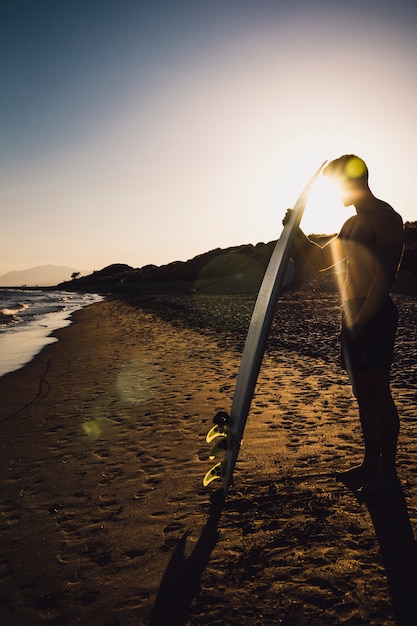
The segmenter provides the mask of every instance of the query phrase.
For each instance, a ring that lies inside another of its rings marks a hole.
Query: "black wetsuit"
[[[368,320],[358,335],[353,340],[350,334],[347,321],[349,312],[350,320],[355,319],[367,298],[357,298],[344,303],[342,320],[341,337],[341,357],[342,367],[350,371],[367,370],[390,370],[393,358],[395,338],[398,322],[398,309],[388,294],[387,297],[373,317]],[[353,233],[352,226],[359,216],[355,216],[346,222],[339,235],[340,239],[359,247],[358,258],[362,257],[366,260],[370,256],[376,259],[375,236],[371,229],[364,228]],[[367,261],[360,265],[360,271],[368,272]],[[370,283],[373,276],[368,276]]]
[[[395,338],[398,322],[398,309],[389,296],[378,311],[365,325],[357,337],[352,339],[347,326],[345,312],[342,317],[341,342],[341,364],[347,370],[355,371],[374,370],[390,370],[393,358]],[[363,303],[365,299],[358,299],[357,304]]]

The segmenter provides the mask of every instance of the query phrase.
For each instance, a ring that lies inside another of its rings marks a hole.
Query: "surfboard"
[[[291,250],[309,195],[316,180],[327,161],[325,161],[313,175],[299,196],[276,244],[265,273],[252,314],[236,382],[230,414],[222,411],[215,416],[214,423],[206,438],[208,443],[215,441],[210,457],[214,459],[217,454],[224,453],[223,460],[217,463],[204,476],[203,483],[205,487],[217,478],[221,479],[224,498],[232,482],[233,473],[238,456],[248,415],[278,299],[281,292],[290,256]]]

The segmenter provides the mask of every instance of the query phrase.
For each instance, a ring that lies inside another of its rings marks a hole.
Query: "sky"
[[[0,274],[51,263],[91,271],[119,262],[136,267],[188,259],[215,248],[270,241],[279,237],[286,208],[293,206],[309,177],[324,160],[355,152],[368,163],[372,192],[395,207],[405,221],[417,220],[414,196],[417,136],[417,36],[417,8],[414,2],[374,0],[299,0],[59,0],[0,0]],[[343,208],[324,178],[317,183],[301,224],[306,233],[335,233],[354,210]]]

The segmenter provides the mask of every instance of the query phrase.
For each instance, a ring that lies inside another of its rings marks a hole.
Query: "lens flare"
[[[346,177],[354,179],[361,178],[365,175],[367,168],[363,160],[358,157],[353,157],[348,160],[345,166],[344,170]]]
[[[122,400],[131,404],[143,404],[152,400],[160,395],[161,385],[161,366],[156,361],[152,361],[142,356],[138,357],[125,364],[121,369],[117,379],[117,387],[119,395]]]

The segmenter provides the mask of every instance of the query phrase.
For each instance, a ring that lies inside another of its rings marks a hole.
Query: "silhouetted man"
[[[297,248],[316,270],[323,270],[346,261],[346,277],[340,288],[343,305],[343,313],[341,335],[341,352],[342,364],[347,371],[358,403],[365,450],[363,462],[358,466],[336,475],[337,479],[354,488],[360,488],[364,496],[381,493],[399,486],[396,468],[396,454],[399,429],[399,417],[391,394],[389,381],[398,319],[397,309],[390,296],[403,250],[403,221],[390,205],[376,198],[368,187],[368,169],[363,160],[354,155],[344,155],[328,164],[322,173],[333,179],[340,190],[343,205],[356,207],[356,215],[347,220],[338,235],[323,247],[318,246],[299,230],[295,242]]]

